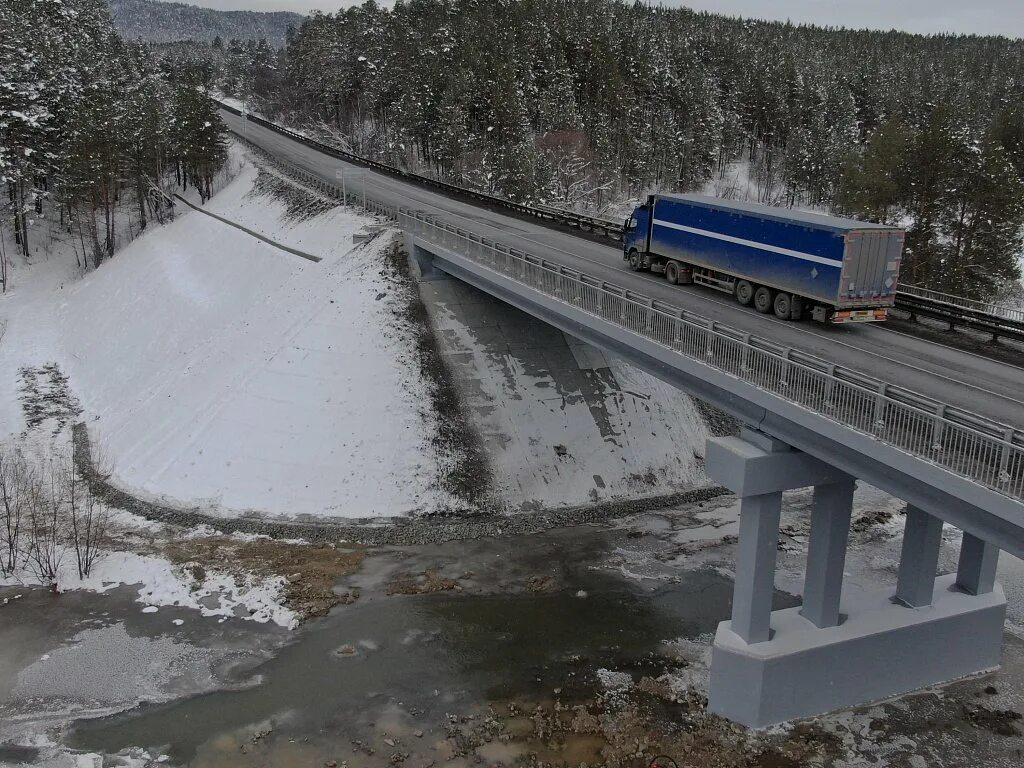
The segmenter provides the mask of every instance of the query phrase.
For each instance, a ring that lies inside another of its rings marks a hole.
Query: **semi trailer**
[[[651,195],[625,222],[623,256],[632,270],[662,273],[671,284],[698,284],[732,294],[739,303],[788,321],[808,317],[825,323],[882,322],[895,300],[905,233],[902,229],[844,218],[695,195]]]

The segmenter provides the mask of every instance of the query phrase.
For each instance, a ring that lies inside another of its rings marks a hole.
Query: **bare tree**
[[[84,578],[90,574],[93,566],[102,554],[101,547],[108,537],[110,519],[108,508],[97,499],[90,484],[81,474],[75,454],[77,448],[73,447],[72,460],[65,463],[63,467],[64,473],[63,477],[65,494],[68,504],[71,545],[74,550],[79,578]],[[101,463],[101,457],[93,456],[94,467],[98,468]]]
[[[22,454],[13,446],[0,446],[0,519],[0,574],[7,575],[13,572],[17,567],[21,557],[21,542],[26,511],[29,502],[32,470]]]
[[[34,477],[34,482],[29,486],[30,502],[28,508],[28,539],[26,555],[26,566],[41,584],[49,584],[53,591],[57,591],[61,564],[65,555],[67,536],[66,529],[64,467],[67,456],[51,456],[43,471]]]

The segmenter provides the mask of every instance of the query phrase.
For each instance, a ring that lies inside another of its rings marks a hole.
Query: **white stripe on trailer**
[[[662,220],[655,219],[653,224],[694,234],[784,255],[841,269],[844,263],[840,260],[832,259],[758,242],[735,237],[719,233],[678,224]]]

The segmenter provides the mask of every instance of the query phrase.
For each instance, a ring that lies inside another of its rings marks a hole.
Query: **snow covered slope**
[[[666,494],[710,484],[701,463],[708,430],[692,399],[674,388],[551,327],[457,280],[439,280],[421,284],[448,362],[489,459],[496,493],[510,511],[565,506]]]
[[[390,236],[382,235],[369,245],[352,247],[352,235],[371,221],[339,208],[304,221],[287,218],[285,205],[270,197],[250,195],[256,170],[250,166],[210,204],[211,209],[282,243],[324,257],[320,264],[305,261],[200,213],[191,212],[135,241],[103,266],[80,281],[47,294],[52,306],[40,301],[2,344],[21,367],[57,360],[79,399],[92,437],[112,465],[117,483],[147,494],[207,506],[225,514],[252,509],[281,515],[384,516],[429,509],[444,499],[435,489],[436,463],[428,444],[431,417],[425,413],[410,340],[396,315],[394,279],[383,263]],[[5,366],[6,391],[15,366]]]

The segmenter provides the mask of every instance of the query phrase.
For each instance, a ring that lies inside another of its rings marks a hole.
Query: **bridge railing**
[[[711,320],[441,222],[421,212],[398,209],[398,219],[402,228],[546,295],[805,408],[831,420],[1018,500],[1024,497],[1024,432],[812,356],[737,330]]]
[[[1024,323],[1024,308],[1017,308],[995,303],[974,300],[909,284],[899,283],[897,292],[922,299],[940,302],[959,308],[971,310],[1018,323]]]

